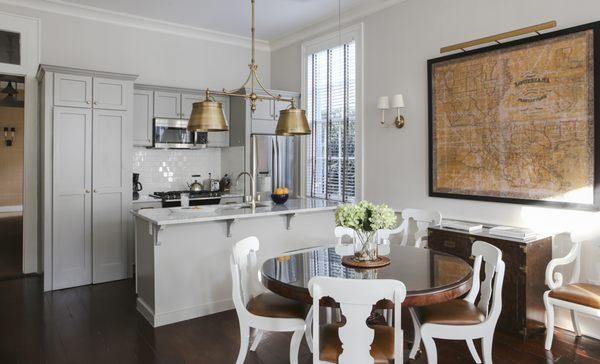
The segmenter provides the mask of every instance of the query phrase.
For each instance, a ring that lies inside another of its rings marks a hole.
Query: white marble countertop
[[[219,205],[205,205],[201,206],[146,209],[130,212],[135,216],[148,221],[156,225],[166,225],[195,223],[211,221],[252,218],[255,217],[279,215],[287,215],[297,213],[302,213],[334,210],[339,204],[335,202],[325,200],[308,198],[301,198],[297,199],[290,199],[283,205],[276,205],[271,202],[259,202],[254,211],[245,204]]]
[[[133,205],[134,204],[139,203],[158,202],[160,203],[161,201],[162,200],[145,194],[140,194],[138,199],[136,200],[132,200]]]

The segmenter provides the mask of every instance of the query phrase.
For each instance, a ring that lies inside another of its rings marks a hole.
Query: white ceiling
[[[208,29],[236,35],[250,36],[250,0],[46,0],[52,2],[68,3],[93,7],[116,12],[123,13],[200,28]],[[307,26],[338,14],[338,0],[256,0],[256,28],[257,38],[269,41],[277,39],[285,35],[302,29]],[[341,0],[342,13],[356,7],[361,7],[380,4],[386,0]]]

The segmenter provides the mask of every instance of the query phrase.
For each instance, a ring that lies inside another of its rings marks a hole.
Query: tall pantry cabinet
[[[38,74],[40,85],[40,176],[40,236],[42,240],[44,263],[44,291],[53,290],[94,283],[99,283],[126,278],[128,274],[127,224],[132,194],[131,170],[133,83],[137,76],[41,65]]]

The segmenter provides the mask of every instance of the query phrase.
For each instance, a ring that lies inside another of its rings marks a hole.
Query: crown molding
[[[63,0],[0,0],[0,3],[14,6],[28,8],[40,11],[70,16],[128,27],[198,39],[224,44],[247,48],[251,48],[251,38],[207,29],[190,26],[134,15],[102,9],[90,6],[70,3]],[[270,52],[270,43],[264,40],[256,40],[256,50]]]
[[[270,50],[274,51],[302,41],[314,37],[332,29],[338,28],[338,14],[312,23],[301,29],[287,34],[270,42]],[[404,2],[408,0],[385,0],[375,4],[367,4],[355,7],[346,11],[341,14],[342,25],[359,20],[367,16]]]

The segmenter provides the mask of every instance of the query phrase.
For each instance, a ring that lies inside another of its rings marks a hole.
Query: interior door
[[[132,82],[114,79],[94,77],[93,82],[93,107],[97,108],[115,110],[128,110],[129,108],[128,101],[132,92]]]
[[[166,92],[160,91],[155,91],[154,94],[154,117],[159,118],[181,118],[181,94],[179,93]]]
[[[92,116],[91,109],[55,107],[53,113],[53,196],[52,208],[53,212],[52,229],[52,258],[53,272],[52,279],[53,289],[59,289],[88,284],[92,282],[92,265],[91,186],[91,173],[92,151],[91,147],[92,123]]]
[[[54,73],[54,104],[58,106],[79,107],[90,108],[92,103],[92,77],[87,76],[64,74]]]
[[[93,248],[93,283],[98,283],[127,278],[127,208],[131,193],[131,176],[127,175],[129,154],[125,147],[127,135],[127,113],[122,111],[104,110],[94,109],[93,114],[93,158],[92,162],[93,188],[92,226],[93,230],[92,240]]]

